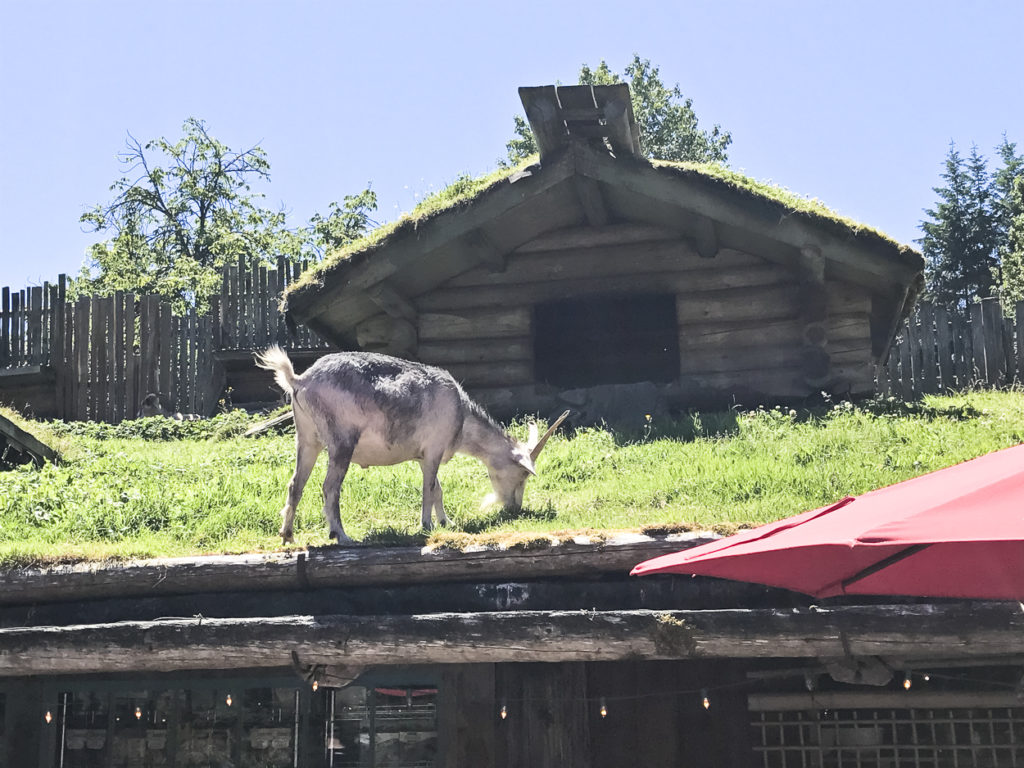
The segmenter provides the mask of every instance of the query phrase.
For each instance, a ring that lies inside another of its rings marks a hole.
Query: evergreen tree
[[[1004,200],[1009,214],[1005,249],[1002,261],[1002,287],[1001,294],[1005,311],[1010,314],[1018,302],[1024,301],[1024,171],[1014,178],[1011,190]]]
[[[931,220],[922,222],[923,237],[919,239],[926,262],[927,294],[931,300],[950,306],[962,306],[973,299],[991,297],[1000,283],[999,266],[997,213],[992,184],[985,159],[974,145],[965,161],[952,142],[942,177],[947,185],[933,188],[940,199],[936,207],[925,211]]]

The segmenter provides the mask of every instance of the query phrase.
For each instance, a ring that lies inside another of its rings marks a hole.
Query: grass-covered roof
[[[626,158],[618,162],[637,163],[662,173],[704,185],[709,193],[730,195],[754,204],[767,206],[781,217],[796,215],[823,226],[846,239],[856,239],[868,246],[889,252],[893,258],[917,268],[924,267],[920,255],[913,249],[878,230],[837,213],[815,198],[802,196],[775,184],[759,181],[718,164],[681,162],[651,161]],[[315,292],[323,285],[325,276],[360,260],[425,226],[434,219],[470,205],[491,191],[509,182],[526,171],[543,172],[534,156],[515,166],[503,167],[480,177],[461,176],[446,188],[424,199],[411,212],[377,228],[358,240],[328,253],[323,260],[311,267],[285,292],[284,305]]]

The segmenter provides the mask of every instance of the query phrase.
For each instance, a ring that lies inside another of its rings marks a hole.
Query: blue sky
[[[1024,147],[1023,57],[1024,3],[1014,0],[967,3],[904,0],[844,2],[534,2],[269,2],[163,0],[159,2],[0,0],[0,285],[27,286],[79,268],[93,235],[82,233],[78,219],[87,206],[107,200],[128,131],[138,138],[177,137],[187,116],[205,119],[212,134],[236,150],[261,144],[272,163],[266,205],[287,208],[294,225],[371,182],[380,199],[379,219],[389,219],[460,174],[489,172],[503,155],[519,105],[517,86],[575,81],[580,65],[604,60],[620,73],[635,51],[659,67],[666,83],[679,83],[705,125],[719,123],[734,134],[729,165],[758,179],[773,181],[907,242],[917,238],[951,139],[967,150],[973,141],[989,158],[1004,133]]]

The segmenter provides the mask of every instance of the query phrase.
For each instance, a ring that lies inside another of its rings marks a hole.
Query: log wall
[[[737,250],[721,249],[714,258],[702,258],[689,240],[671,238],[613,244],[587,243],[584,229],[575,237],[570,234],[528,243],[507,256],[501,269],[492,264],[477,266],[412,300],[416,313],[416,358],[448,369],[482,401],[493,404],[504,398],[522,401],[555,393],[538,381],[534,365],[533,305],[570,297],[666,293],[675,295],[680,357],[679,383],[684,393],[725,396],[739,392],[791,398],[808,396],[825,387],[843,393],[867,393],[874,389],[869,294],[861,288],[830,280],[820,282],[826,310],[818,346],[826,353],[827,387],[810,385],[806,374],[807,292],[798,271]],[[387,324],[383,314],[373,321]]]

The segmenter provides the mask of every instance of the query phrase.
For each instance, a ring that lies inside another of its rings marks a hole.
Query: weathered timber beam
[[[381,352],[401,357],[414,357],[417,343],[417,328],[406,319],[385,314],[380,314],[363,321],[355,327],[356,340],[360,349],[368,351]]]
[[[537,144],[542,162],[553,153],[565,146],[568,136],[564,123],[561,118],[555,85],[534,87],[520,87],[518,91],[529,123]]]
[[[626,573],[642,560],[718,539],[712,533],[657,538],[635,535],[599,544],[564,543],[547,549],[463,552],[448,550],[426,550],[416,547],[373,548],[333,546],[300,551],[145,560],[126,563],[87,563],[39,569],[16,569],[0,574],[0,604],[20,604],[120,596],[179,594],[226,591],[245,591],[463,581],[538,578],[584,573]]]
[[[698,254],[703,258],[712,258],[716,256],[719,250],[719,245],[718,238],[714,221],[707,217],[701,216],[697,218],[697,226],[695,234],[695,244]]]
[[[603,113],[609,141],[616,156],[640,156],[638,137],[634,132],[636,125],[632,119],[632,109],[627,93],[626,98],[613,98],[603,105]]]
[[[766,711],[770,712],[833,709],[864,709],[887,708],[910,709],[946,708],[999,708],[1020,706],[1020,701],[1013,691],[989,692],[955,691],[934,692],[860,691],[839,692],[824,691],[801,693],[751,693],[748,698],[749,709],[753,712]]]
[[[827,385],[832,374],[832,363],[827,348],[827,321],[829,305],[825,279],[825,260],[820,249],[813,245],[806,245],[801,248],[798,263],[800,318],[802,322],[801,373],[804,381],[812,388]]]
[[[891,249],[892,255],[881,253],[876,245],[862,246],[832,234],[799,216],[770,215],[768,206],[753,209],[739,201],[712,193],[702,184],[682,184],[667,174],[653,173],[643,165],[617,162],[612,157],[578,146],[573,153],[576,171],[606,184],[641,195],[646,195],[704,216],[798,248],[812,243],[826,253],[829,260],[880,276],[904,282],[918,278],[923,268],[923,261],[915,254],[898,252],[894,245]]]
[[[338,299],[337,289],[366,289],[383,281],[410,263],[423,258],[423,254],[428,253],[462,237],[537,195],[561,183],[572,175],[574,168],[572,157],[567,153],[547,163],[543,173],[522,174],[498,185],[476,201],[474,206],[454,217],[444,217],[443,221],[433,222],[388,243],[387,252],[375,254],[374,258],[351,264],[326,272],[323,276],[323,287],[315,291],[289,296],[287,309],[294,321],[308,323],[309,319],[319,315]]]
[[[479,256],[481,262],[488,266],[492,272],[504,272],[507,262],[507,254],[500,249],[482,230],[478,229],[466,236],[467,245]]]
[[[573,179],[579,201],[588,224],[592,227],[597,228],[606,226],[609,221],[609,215],[599,183],[583,176],[578,176]]]
[[[605,246],[630,245],[643,242],[660,241],[678,241],[680,236],[677,230],[668,227],[627,223],[609,225],[599,230],[588,227],[571,227],[544,233],[515,249],[516,254],[552,251],[559,251],[572,248],[588,248]]]
[[[369,289],[366,293],[370,300],[389,316],[415,323],[417,318],[417,312],[414,306],[405,298],[385,284],[379,284]]]
[[[912,659],[943,655],[990,656],[1020,652],[1024,618],[1017,602],[897,606],[887,605],[773,610],[657,611],[534,611],[479,613],[446,613],[405,616],[299,616],[235,619],[191,619],[0,630],[0,676],[79,674],[107,671],[161,671],[246,668],[292,664],[294,652],[301,665],[373,665],[539,661],[605,661],[625,659],[742,658],[808,658],[845,655],[866,656],[895,652]]]

